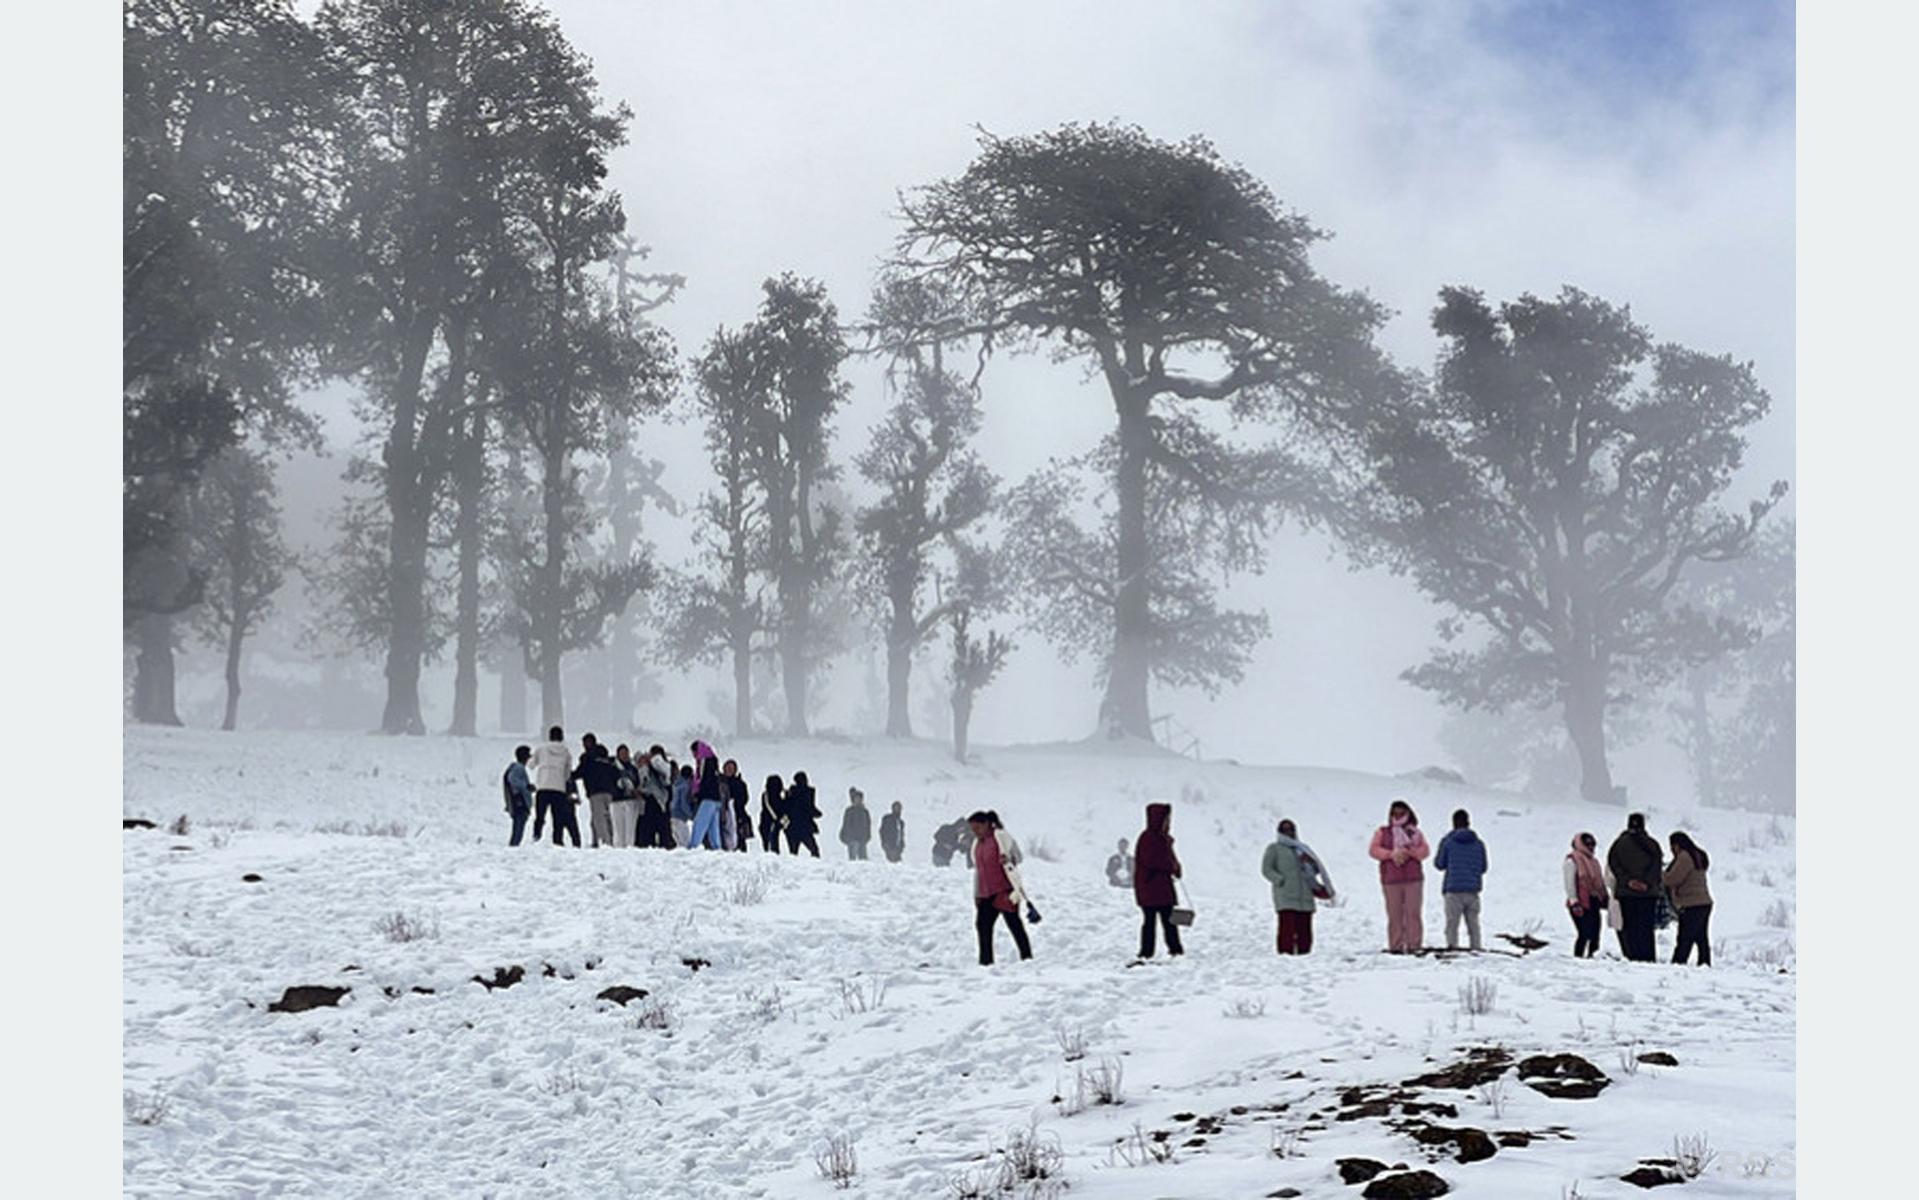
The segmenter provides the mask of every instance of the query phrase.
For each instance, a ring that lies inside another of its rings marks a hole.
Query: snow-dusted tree
[[[1744,455],[1746,430],[1770,405],[1749,365],[1654,341],[1623,309],[1569,287],[1552,301],[1528,295],[1494,309],[1475,290],[1446,288],[1432,321],[1445,346],[1432,386],[1408,388],[1353,427],[1363,429],[1374,472],[1362,481],[1353,531],[1360,545],[1411,575],[1424,592],[1455,612],[1439,626],[1443,642],[1456,642],[1474,622],[1485,636],[1471,649],[1443,649],[1405,677],[1453,706],[1501,708],[1514,703],[1557,702],[1580,759],[1582,796],[1592,801],[1612,800],[1605,717],[1628,683],[1654,686],[1741,643],[1746,631],[1738,622],[1668,603],[1690,564],[1740,558],[1786,485],[1777,483],[1742,515],[1718,507]]]
[[[911,738],[910,680],[913,657],[961,598],[928,605],[926,597],[952,546],[993,507],[998,481],[967,444],[982,424],[978,398],[969,382],[945,367],[949,344],[967,316],[950,289],[936,282],[894,276],[877,289],[869,320],[879,347],[892,356],[899,397],[854,463],[864,477],[879,489],[879,499],[858,512],[855,523],[862,545],[862,571],[875,599],[884,605],[883,625],[886,649],[886,732],[888,737]]]
[[[702,494],[696,507],[694,564],[660,590],[667,596],[664,637],[668,653],[679,663],[728,661],[733,675],[733,736],[748,736],[754,731],[753,670],[755,656],[763,654],[773,629],[770,608],[763,595],[767,532],[765,495],[756,484],[753,443],[763,419],[768,384],[758,326],[752,325],[737,331],[717,330],[696,366],[693,410],[703,422],[707,459],[716,487]]]
[[[775,647],[786,706],[786,733],[803,737],[808,731],[808,688],[811,677],[839,647],[838,630],[821,618],[820,599],[842,570],[848,551],[843,510],[829,503],[820,489],[839,474],[831,458],[832,418],[847,393],[838,371],[848,352],[835,309],[822,284],[787,273],[763,284],[764,298],[754,325],[764,406],[755,417],[749,455],[751,473],[765,499],[765,565],[777,597]]]
[[[952,651],[948,674],[951,698],[953,750],[957,761],[966,762],[971,718],[976,697],[1000,672],[1014,647],[1012,641],[998,630],[989,631],[984,641],[974,637],[970,627],[972,614],[968,606],[962,604],[949,611],[946,621],[951,631]]]
[[[1072,572],[1076,587],[1111,590],[1089,601],[1107,620],[1102,724],[1138,738],[1152,738],[1148,682],[1154,677],[1218,681],[1211,662],[1163,663],[1161,655],[1184,648],[1155,634],[1156,611],[1193,605],[1170,593],[1213,587],[1221,572],[1207,560],[1188,573],[1169,569],[1154,552],[1153,491],[1180,509],[1231,506],[1240,522],[1256,522],[1300,497],[1301,465],[1277,442],[1251,446],[1223,434],[1224,425],[1270,421],[1365,402],[1389,371],[1370,340],[1385,313],[1365,296],[1340,290],[1313,272],[1306,251],[1321,234],[1283,210],[1266,187],[1201,139],[1164,143],[1133,127],[1092,123],[1026,137],[982,136],[980,154],[962,175],[919,189],[904,198],[900,257],[909,270],[942,277],[987,314],[980,328],[1001,342],[1050,346],[1058,356],[1088,362],[1106,385],[1118,422],[1105,463],[1113,498],[1109,530],[1078,545],[1108,560],[1081,559]]]
[[[256,449],[233,448],[214,460],[202,475],[192,497],[192,525],[196,547],[195,558],[207,574],[205,603],[195,611],[195,624],[204,641],[223,650],[226,693],[222,730],[235,729],[241,688],[240,669],[245,642],[268,617],[292,560],[282,535],[280,510],[272,467],[264,452]]]

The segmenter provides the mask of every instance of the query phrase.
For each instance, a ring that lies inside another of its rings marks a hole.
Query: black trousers
[[[1601,926],[1603,910],[1595,906],[1587,905],[1582,913],[1574,914],[1568,910],[1576,930],[1575,957],[1594,957],[1599,947]]]
[[[995,906],[992,898],[976,898],[976,926],[979,942],[979,961],[981,965],[992,965],[994,961],[994,926],[997,919],[1003,917],[1009,929],[1022,960],[1030,959],[1032,955],[1030,943],[1024,924],[1018,912],[1005,912]]]
[[[1651,962],[1656,959],[1655,920],[1657,901],[1654,896],[1625,894],[1619,897],[1622,911],[1621,939],[1627,959],[1634,961]]]
[[[1156,922],[1164,931],[1166,944],[1169,955],[1176,956],[1183,954],[1183,947],[1180,939],[1178,927],[1171,922],[1172,905],[1162,906],[1142,906],[1142,924],[1140,934],[1139,958],[1152,958],[1156,949],[1155,938]]]
[[[559,790],[536,790],[535,801],[534,823],[532,837],[535,842],[541,840],[554,800],[565,800],[568,794]]]
[[[674,843],[667,812],[647,801],[642,801],[641,813],[637,821],[635,845],[639,847],[673,849]]]
[[[767,853],[777,855],[779,851],[779,828],[776,823],[768,822],[762,822],[759,827],[759,835],[763,851]]]
[[[555,846],[563,845],[562,834],[569,834],[573,847],[581,847],[581,835],[577,821],[577,801],[563,793],[549,793],[553,798],[550,803],[550,811],[552,819],[552,841]]]
[[[789,828],[786,837],[790,855],[797,856],[802,847],[808,849],[816,859],[820,857],[820,851],[814,833],[808,832],[802,836],[794,834]]]
[[[1686,964],[1690,952],[1696,947],[1698,965],[1711,966],[1709,927],[1712,903],[1677,909],[1677,942],[1673,962],[1679,964]]]

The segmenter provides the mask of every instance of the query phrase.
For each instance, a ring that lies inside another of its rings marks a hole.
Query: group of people
[[[1658,841],[1647,832],[1644,814],[1634,813],[1609,848],[1603,866],[1597,858],[1597,840],[1590,832],[1576,835],[1564,866],[1566,902],[1576,930],[1575,955],[1590,958],[1599,947],[1601,914],[1616,933],[1622,955],[1629,960],[1649,962],[1656,959],[1656,930],[1675,918],[1678,925],[1673,963],[1695,959],[1700,966],[1711,965],[1709,926],[1713,903],[1707,877],[1711,859],[1685,831],[1675,831],[1668,836],[1669,862]]]
[[[749,786],[734,758],[722,760],[704,739],[690,743],[690,762],[677,762],[657,743],[636,758],[626,743],[610,751],[591,733],[584,734],[577,760],[557,724],[539,747],[518,746],[502,777],[506,813],[512,822],[508,845],[521,846],[529,815],[536,843],[550,820],[553,845],[583,846],[577,807],[587,805],[591,847],[702,848],[746,852],[756,831],[763,852],[777,854],[783,839],[788,853],[822,855],[817,840],[823,814],[806,772],[796,771],[789,785],[777,774],[766,777],[755,820]],[[865,860],[874,827],[861,790],[852,786],[838,835],[850,860]],[[882,850],[889,862],[901,862],[906,839],[902,805],[896,801],[878,826]]]

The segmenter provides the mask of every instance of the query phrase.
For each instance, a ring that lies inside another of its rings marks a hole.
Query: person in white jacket
[[[556,725],[549,730],[548,740],[534,750],[531,763],[536,802],[533,838],[536,843],[540,838],[544,824],[550,813],[553,820],[553,843],[561,846],[563,831],[570,829],[572,842],[576,848],[581,844],[572,795],[569,790],[574,766],[573,756],[564,741],[563,729]]]
[[[1002,827],[996,812],[988,810],[974,812],[967,820],[974,837],[973,860],[974,893],[980,964],[990,966],[994,961],[994,924],[1003,917],[1023,961],[1032,957],[1031,945],[1020,913],[1028,902],[1018,868],[1023,856],[1017,842]]]

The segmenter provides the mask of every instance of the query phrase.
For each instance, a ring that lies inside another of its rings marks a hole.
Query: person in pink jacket
[[[1430,854],[1430,848],[1418,827],[1416,814],[1404,799],[1395,799],[1390,805],[1388,823],[1378,828],[1370,842],[1369,853],[1380,865],[1380,874],[1387,916],[1389,950],[1394,953],[1416,952],[1422,946],[1423,862]]]

